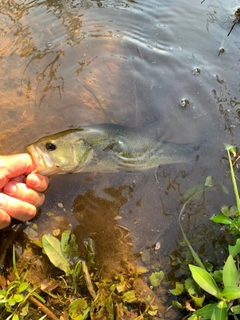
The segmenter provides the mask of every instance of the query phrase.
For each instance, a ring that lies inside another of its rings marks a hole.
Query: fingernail
[[[15,194],[16,194],[17,188],[15,184],[10,182],[4,187],[4,192],[9,195],[11,196]]]
[[[4,195],[0,194],[0,208],[3,208],[5,206],[6,202],[6,197],[5,199]]]

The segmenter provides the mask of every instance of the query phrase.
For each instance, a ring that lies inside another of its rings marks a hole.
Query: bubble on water
[[[188,99],[184,98],[180,100],[180,107],[185,108],[189,107],[190,105],[190,101]]]
[[[44,79],[44,74],[43,73],[39,73],[37,76],[37,80],[40,81]]]
[[[201,73],[201,69],[197,67],[196,67],[192,70],[192,74],[195,75],[199,75]]]
[[[47,43],[46,46],[49,50],[50,49],[53,47],[53,44],[51,43]]]
[[[160,249],[161,247],[161,243],[159,242],[157,242],[154,247],[154,248],[156,251]]]
[[[219,50],[218,56],[223,53],[225,52],[225,51],[224,47],[220,47]]]
[[[76,0],[72,0],[71,2],[71,6],[74,8],[78,8],[83,6],[82,1]]]

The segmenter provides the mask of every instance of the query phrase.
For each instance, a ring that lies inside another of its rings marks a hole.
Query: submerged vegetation
[[[109,278],[102,278],[94,268],[94,245],[91,239],[87,239],[85,242],[87,253],[87,261],[79,259],[78,248],[74,234],[71,234],[70,229],[62,232],[61,239],[51,235],[43,235],[42,240],[32,244],[40,249],[46,255],[54,266],[62,271],[55,279],[51,279],[47,284],[35,285],[28,276],[28,265],[23,266],[25,271],[20,276],[17,269],[15,246],[13,252],[12,262],[13,264],[11,281],[6,281],[4,286],[1,282],[2,289],[0,292],[0,313],[1,319],[12,320],[32,319],[41,320],[45,319],[58,320],[65,320],[104,319],[108,320],[121,319],[133,319],[138,320],[151,318],[158,313],[158,307],[154,302],[154,298],[151,294],[151,290],[144,283],[141,278],[141,274],[146,272],[145,268],[137,267],[126,270],[125,274],[116,274]],[[151,279],[155,286],[159,286],[163,275],[161,271],[152,274]],[[141,291],[146,291],[145,295],[141,294]],[[45,315],[40,316],[39,312]]]
[[[84,245],[86,250],[85,261],[79,257],[79,250],[75,236],[70,230],[66,230],[60,234],[50,235],[45,233],[39,241],[28,242],[23,255],[28,256],[21,262],[15,258],[19,250],[17,244],[13,246],[11,262],[12,266],[0,274],[0,318],[4,320],[41,320],[45,319],[56,320],[95,320],[99,319],[114,320],[122,320],[167,319],[164,315],[165,308],[158,298],[157,290],[162,286],[167,277],[162,270],[156,269],[151,272],[145,268],[126,264],[121,272],[114,271],[108,276],[103,276],[100,269],[95,266],[95,249],[93,240],[89,238],[84,240]],[[221,206],[221,213],[210,217],[211,222],[224,226],[227,236],[224,242],[224,247],[221,254],[226,256],[215,264],[201,258],[201,254],[196,252],[187,237],[181,224],[182,217],[189,203],[199,198],[208,190],[214,188],[211,177],[207,177],[204,185],[198,185],[191,188],[185,193],[182,199],[184,203],[180,212],[178,222],[183,236],[184,244],[190,254],[183,259],[174,259],[174,254],[170,255],[171,260],[181,271],[181,275],[169,293],[174,296],[173,305],[181,310],[184,319],[195,320],[215,320],[238,319],[240,312],[240,288],[239,283],[240,263],[240,199],[233,164],[237,160],[238,156],[234,147],[227,145],[226,149],[230,166],[230,173],[236,201],[236,206]],[[35,267],[44,274],[43,280],[35,281],[33,276]],[[35,259],[34,264],[29,257],[31,256]],[[168,287],[172,284],[168,283]]]
[[[187,313],[184,319],[195,320],[225,320],[229,318],[237,319],[240,314],[240,288],[239,284],[240,268],[240,199],[235,174],[234,175],[233,163],[239,155],[236,152],[236,148],[227,144],[226,147],[230,168],[230,173],[236,201],[236,206],[227,207],[222,205],[221,213],[209,218],[213,222],[221,225],[225,225],[228,234],[231,238],[232,245],[229,245],[226,238],[225,244],[227,253],[222,266],[215,266],[206,261],[204,263],[195,251],[186,236],[180,222],[180,218],[189,202],[208,188],[212,186],[211,177],[207,178],[205,184],[202,188],[198,188],[188,199],[183,206],[179,216],[179,224],[186,244],[191,252],[193,263],[188,263],[189,271],[189,277],[180,282],[175,282],[175,289],[170,290],[173,295],[179,297],[177,301],[173,301],[173,305],[181,309],[182,311]]]

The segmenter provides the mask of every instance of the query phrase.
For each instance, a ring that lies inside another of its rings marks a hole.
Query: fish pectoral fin
[[[116,149],[116,145],[117,146],[120,144],[116,141],[114,141],[110,142],[106,147],[104,147],[103,151],[108,150],[115,150]]]
[[[80,148],[84,148],[84,150],[91,148],[91,146],[85,139],[81,138],[73,142],[74,147]]]

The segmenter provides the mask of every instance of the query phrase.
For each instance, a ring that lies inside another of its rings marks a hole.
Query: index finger
[[[26,153],[22,153],[24,154],[19,154],[7,156],[0,156],[0,189],[4,187],[9,180],[20,175],[25,174],[27,175],[36,169],[36,165],[33,161],[30,155]]]

